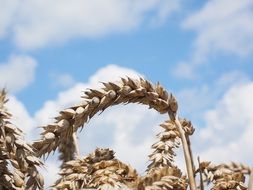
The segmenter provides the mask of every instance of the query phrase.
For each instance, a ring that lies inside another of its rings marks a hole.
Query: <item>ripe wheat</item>
[[[90,89],[84,92],[82,100],[79,104],[60,111],[54,122],[42,127],[43,131],[39,140],[35,141],[30,145],[23,140],[22,131],[11,123],[11,115],[5,107],[6,99],[6,94],[3,90],[0,95],[0,189],[43,189],[43,178],[36,168],[43,165],[39,157],[44,157],[57,149],[60,154],[61,165],[60,178],[50,187],[54,190],[97,189],[102,190],[119,189],[140,190],[160,190],[164,189],[173,190],[185,190],[189,188],[193,190],[199,189],[203,190],[206,185],[212,184],[211,190],[228,189],[246,190],[245,175],[250,175],[249,179],[249,190],[252,185],[252,168],[237,163],[214,165],[209,162],[199,162],[199,166],[196,170],[193,162],[194,156],[191,150],[190,137],[195,130],[190,121],[179,118],[177,113],[178,107],[177,101],[173,95],[165,90],[160,84],[153,85],[148,81],[141,78],[136,80],[129,78],[123,78],[118,82],[111,82],[103,83],[104,88],[98,89]],[[160,125],[163,130],[157,135],[158,141],[152,145],[153,152],[149,156],[150,163],[147,167],[146,173],[142,176],[138,174],[136,170],[130,166],[123,163],[114,157],[114,150],[97,148],[94,152],[85,157],[80,157],[76,135],[78,129],[82,129],[87,122],[98,112],[102,112],[108,107],[120,104],[127,104],[129,103],[136,103],[146,105],[162,114],[168,114],[169,120]],[[173,163],[176,157],[174,150],[181,145],[183,146],[187,174],[183,174],[181,170]],[[196,181],[198,174],[200,177],[200,184],[196,185]]]
[[[4,90],[0,92],[0,146],[0,189],[43,189],[44,181],[42,175],[38,172],[37,167],[43,165],[39,158],[36,157],[32,146],[27,143],[23,138],[22,131],[11,123],[11,114],[6,110],[5,104],[7,101],[6,97],[6,93]],[[9,170],[11,166],[14,169]]]

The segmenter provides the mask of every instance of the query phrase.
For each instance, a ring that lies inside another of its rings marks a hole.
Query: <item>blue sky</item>
[[[154,83],[158,81],[168,90],[175,94],[180,104],[180,115],[192,120],[197,129],[194,141],[197,153],[204,157],[209,157],[217,161],[230,160],[231,156],[237,154],[242,147],[253,145],[252,141],[248,139],[248,134],[253,135],[253,120],[251,115],[253,102],[251,97],[253,92],[253,4],[251,0],[234,0],[184,1],[176,0],[118,1],[114,0],[104,1],[66,1],[40,1],[0,0],[0,87],[6,87],[10,94],[10,108],[15,114],[16,123],[32,138],[38,138],[39,131],[34,130],[36,126],[49,122],[48,118],[55,116],[60,109],[80,100],[80,92],[102,80],[116,80],[122,75],[141,75]],[[90,139],[95,145],[106,144],[116,147],[117,135],[124,133],[120,127],[116,127],[118,121],[112,123],[110,114],[115,114],[123,108],[119,107],[103,115],[103,119],[113,125],[110,131],[97,127],[91,134],[112,136],[112,140]],[[151,145],[153,131],[149,128],[144,135],[142,144],[134,134],[139,133],[142,128],[132,129],[125,134],[133,135],[133,139],[126,143],[123,148],[118,150],[121,157],[127,156],[122,153],[130,149],[134,145],[145,146]],[[156,124],[162,121],[159,115],[149,112],[142,108],[131,106],[126,109],[133,113],[140,108],[144,115],[138,120],[131,113],[133,127],[142,122]],[[253,155],[243,149],[240,156],[235,157],[235,160],[249,162]],[[132,156],[130,159],[137,167],[142,168],[141,160],[134,162]],[[153,121],[145,121],[145,116],[150,116]],[[216,136],[223,133],[223,137]],[[204,143],[199,143],[199,138]],[[124,109],[120,113],[124,115]]]
[[[184,4],[178,1],[173,1],[169,5],[177,6],[176,10],[169,12],[167,17],[158,23],[152,25],[151,20],[157,15],[155,8],[151,8],[141,15],[142,22],[137,27],[126,29],[126,31],[113,32],[95,37],[80,37],[73,35],[70,40],[64,39],[52,44],[49,42],[41,47],[36,41],[30,43],[36,48],[31,48],[14,42],[15,34],[11,35],[14,31],[6,29],[6,34],[2,36],[1,44],[0,48],[1,52],[0,59],[2,65],[12,56],[26,55],[31,57],[38,63],[35,71],[36,75],[31,84],[20,92],[16,93],[18,98],[27,105],[27,108],[31,114],[38,109],[42,105],[45,100],[56,97],[58,91],[64,89],[59,85],[53,85],[56,75],[68,74],[75,81],[85,81],[100,68],[110,64],[114,64],[133,69],[143,74],[149,79],[154,82],[159,81],[166,87],[174,92],[184,88],[213,82],[224,73],[236,71],[243,72],[250,76],[252,71],[251,67],[252,55],[238,56],[237,52],[231,53],[227,51],[216,49],[220,52],[211,53],[203,60],[203,64],[193,72],[196,78],[192,80],[175,74],[174,69],[182,62],[191,62],[191,55],[194,54],[194,43],[196,40],[196,33],[183,27],[185,20],[204,6],[205,4],[196,3],[192,1],[192,4]],[[36,101],[31,102],[31,95],[36,96]],[[41,88],[48,93],[41,93]],[[157,4],[163,4],[159,0]],[[9,23],[15,25],[15,21]],[[30,38],[28,33],[27,38]],[[29,98],[26,94],[29,93]],[[36,25],[32,23],[29,25]],[[24,46],[23,48],[18,46]]]

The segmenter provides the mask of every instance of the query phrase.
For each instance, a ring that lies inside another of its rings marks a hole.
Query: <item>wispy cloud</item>
[[[127,1],[107,0],[108,1],[95,0],[91,1],[85,0],[70,1],[66,0],[39,0],[33,1],[27,0],[23,1],[17,0],[7,2],[2,0],[0,2],[1,5],[0,10],[1,14],[0,19],[0,37],[4,37],[10,35],[16,45],[23,49],[32,49],[46,46],[55,42],[64,42],[70,39],[79,37],[86,38],[92,38],[119,32],[124,32],[135,29],[144,23],[156,22],[159,23],[165,20],[166,17],[179,8],[179,0],[165,1],[167,0],[148,0],[144,2],[132,0]]]
[[[30,84],[32,83],[35,77],[35,71],[37,63],[32,57],[24,55],[13,55],[9,57],[9,58],[6,62],[0,63],[0,88],[2,88],[6,87],[9,92],[16,93],[25,88]]]
[[[68,88],[72,86],[76,83],[75,80],[70,74],[66,73],[62,73],[58,74],[54,73],[52,73],[49,75],[52,79],[52,87],[59,87]]]
[[[250,81],[250,77],[245,73],[240,71],[236,70],[221,74],[215,81],[209,82],[204,81],[200,84],[186,87],[181,89],[175,94],[177,98],[181,108],[181,114],[191,119],[193,123],[203,127],[205,121],[204,116],[207,110],[215,107],[217,103],[229,89],[233,87],[233,86],[244,85]]]
[[[206,63],[210,55],[231,54],[236,55],[240,57],[244,57],[250,55],[253,51],[253,27],[252,23],[253,17],[253,1],[249,0],[210,0],[199,10],[189,15],[183,22],[183,28],[186,30],[191,30],[196,32],[196,37],[193,43],[193,49],[190,54],[191,55],[188,61],[184,61],[184,63],[179,63],[174,72],[175,75],[184,78],[193,78],[194,72],[201,64]],[[179,71],[183,68],[187,68],[187,75],[182,75]]]
[[[253,49],[253,27],[252,23],[253,17],[253,2],[250,0],[243,0],[239,1],[235,0],[211,0],[206,3],[202,9],[196,12],[191,15],[185,20],[183,24],[184,28],[196,31],[197,35],[194,44],[195,48],[195,56],[200,57],[198,58],[206,57],[209,53],[221,51],[232,53],[242,56],[252,53]]]
[[[245,162],[245,164],[252,164],[253,156],[249,148],[253,146],[253,142],[251,137],[253,133],[253,123],[252,114],[253,102],[251,96],[253,92],[253,85],[252,81],[241,85],[236,85],[227,91],[224,96],[214,108],[206,112],[205,118],[206,122],[206,128],[202,129],[199,134],[198,139],[195,139],[198,145],[200,141],[202,145],[198,147],[199,149],[198,151],[202,158],[207,160],[212,160],[216,162],[228,162],[230,161]]]

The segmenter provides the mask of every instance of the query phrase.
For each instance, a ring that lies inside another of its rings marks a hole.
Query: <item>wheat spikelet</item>
[[[147,171],[148,171],[147,175],[143,178],[139,185],[140,190],[141,189],[186,189],[187,186],[186,181],[186,177],[182,175],[180,169],[173,165],[175,155],[174,148],[178,147],[180,143],[180,134],[178,128],[172,120],[169,120],[164,122],[164,123],[160,125],[164,130],[164,131],[158,134],[159,141],[151,146],[154,150],[150,156],[149,154],[149,159],[151,163],[148,167]],[[180,119],[180,122],[187,136],[193,134],[194,129],[190,122],[184,119]]]
[[[1,142],[0,147],[1,145],[0,156],[0,189],[5,189],[3,188],[10,189],[15,189],[15,187],[18,188],[18,187],[14,185],[14,179],[12,174],[9,170],[7,166],[8,164],[7,159],[8,161],[8,158],[6,154],[4,152],[3,147]],[[22,181],[23,183],[23,180]]]
[[[187,188],[187,181],[185,176],[182,176],[180,169],[174,166],[170,167],[161,167],[154,169],[150,170],[148,174],[140,179],[139,183],[138,184],[138,190],[159,190],[163,189],[172,190],[176,189],[177,190],[186,190]]]
[[[237,164],[233,162],[230,164],[226,164],[214,165],[210,163],[212,162],[201,162],[199,167],[196,171],[196,172],[203,171],[203,173],[206,179],[204,181],[208,184],[212,182],[214,185],[211,190],[224,190],[231,189],[246,190],[245,183],[244,185],[245,179],[245,174],[249,175],[250,173],[250,168],[241,164]]]
[[[22,131],[15,126],[10,122],[11,115],[6,109],[4,105],[8,101],[6,98],[6,93],[3,89],[0,94],[0,128],[1,126],[0,135],[0,147],[1,145],[0,154],[0,165],[1,183],[0,188],[3,183],[3,187],[9,189],[38,189],[36,188],[43,189],[43,179],[42,175],[38,172],[36,167],[42,165],[42,162],[36,157],[32,147],[23,140],[23,136]],[[15,169],[11,172],[7,166],[8,162]]]
[[[160,132],[157,136],[159,139],[159,141],[152,145],[153,150],[154,149],[153,153],[149,155],[149,159],[151,162],[149,166],[148,167],[147,171],[151,170],[152,168],[163,167],[171,167],[173,166],[174,158],[176,155],[174,151],[174,148],[178,148],[180,143],[180,134],[177,127],[173,121],[169,120],[164,122],[164,123],[160,125],[164,130],[165,131]],[[192,135],[194,131],[194,129],[190,122],[185,119],[180,119],[180,121],[187,136]]]
[[[153,150],[154,149],[153,153],[149,155],[149,159],[151,162],[147,168],[147,171],[150,171],[151,169],[168,166],[166,167],[172,167],[173,165],[174,158],[175,154],[173,149],[179,147],[180,141],[179,135],[180,137],[180,135],[177,129],[177,128],[173,122],[169,120],[160,125],[165,130],[157,134],[158,139],[159,137],[159,141],[152,145]]]
[[[38,155],[40,156],[44,155],[53,151],[62,143],[62,139],[66,139],[70,136],[79,128],[83,126],[85,122],[92,118],[97,112],[105,110],[107,107],[123,103],[138,103],[147,105],[161,113],[168,113],[173,120],[177,109],[177,104],[176,100],[172,94],[167,92],[158,84],[154,86],[154,85],[143,79],[135,80],[128,78],[127,79],[123,79],[118,83],[111,83],[113,82],[104,83],[104,88],[97,90],[91,89],[85,92],[84,101],[81,102],[80,105],[71,107],[60,112],[59,116],[55,118],[55,123],[48,125],[43,127],[42,138],[34,143],[34,147],[38,150]],[[47,138],[48,135],[51,138]]]
[[[88,189],[92,188],[99,189],[122,189],[130,187],[134,187],[138,178],[136,171],[129,166],[126,165],[114,158],[114,152],[109,149],[101,149],[97,148],[93,153],[82,159],[78,159],[67,162],[64,164],[60,174],[62,177],[57,181],[53,187],[54,190],[61,189]]]
[[[247,166],[243,165],[245,164],[232,162],[229,164],[221,164],[221,168],[222,167],[226,168],[232,171],[233,172],[238,172],[248,175],[250,175],[251,171],[251,168]]]

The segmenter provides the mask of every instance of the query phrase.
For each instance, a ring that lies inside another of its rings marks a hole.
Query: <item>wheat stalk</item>
[[[182,125],[179,120],[177,115],[175,121],[175,123],[177,127],[180,134],[181,139],[183,147],[185,161],[188,175],[190,187],[191,190],[197,190],[196,183],[194,177],[193,166],[192,162],[193,163],[191,156],[190,151],[185,134],[185,130],[184,132]]]
[[[10,122],[11,115],[4,106],[7,101],[5,89],[0,92],[0,143],[1,147],[0,152],[0,165],[1,183],[0,187],[2,186],[8,189],[43,189],[43,185],[44,183],[42,175],[38,172],[37,167],[42,165],[42,162],[36,157],[34,152],[33,147],[24,141],[22,131]],[[8,163],[14,168],[12,172],[9,169],[7,165]]]

